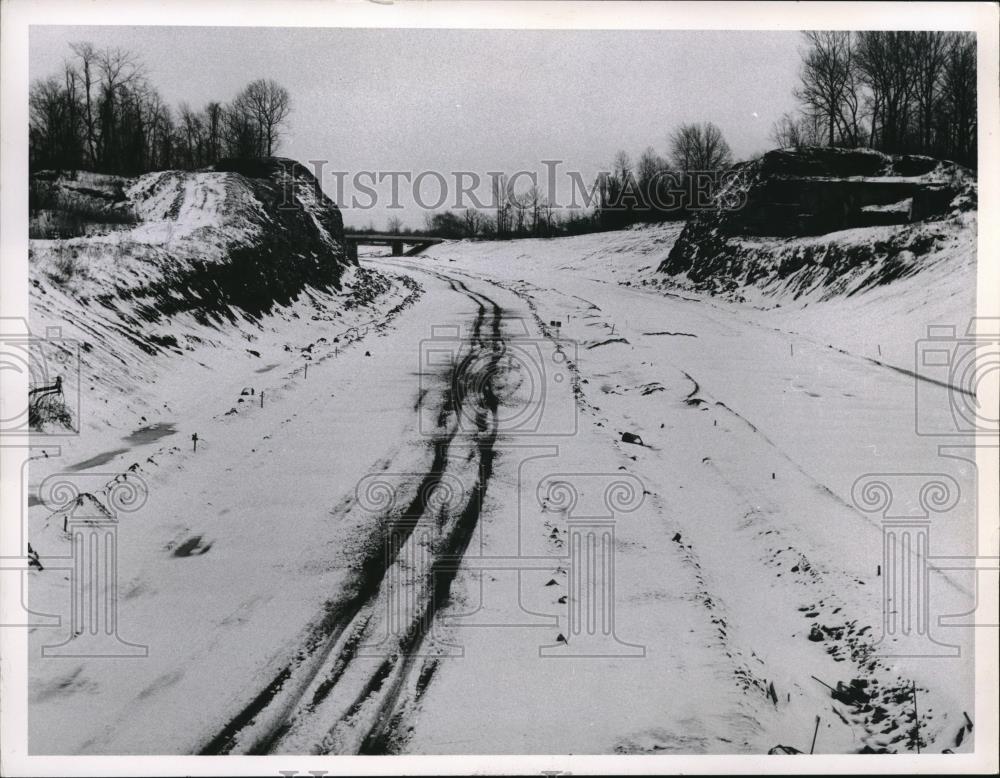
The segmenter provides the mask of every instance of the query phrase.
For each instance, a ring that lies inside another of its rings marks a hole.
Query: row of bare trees
[[[464,214],[466,233],[483,234],[500,238],[548,237],[554,234],[555,225],[553,205],[538,185],[532,185],[513,192],[503,177],[499,175],[492,180],[492,202],[494,206],[494,217],[490,219],[480,213],[470,210]]]
[[[269,157],[277,151],[291,108],[289,92],[272,80],[259,79],[250,83],[228,104],[212,101],[199,111],[182,102],[174,111],[166,104],[148,78],[145,67],[133,52],[117,48],[98,49],[88,42],[71,44],[72,55],[65,61],[61,74],[35,81],[29,90],[29,158],[32,169],[79,169],[127,175],[172,168],[194,169],[210,165],[224,157]]]
[[[773,126],[772,139],[778,146],[824,145],[850,147],[867,146],[891,153],[916,153],[948,158],[975,167],[977,144],[976,99],[976,39],[972,33],[921,31],[813,31],[804,33],[805,45],[802,51],[801,82],[795,93],[802,109],[796,114],[786,114]]]
[[[366,228],[351,228],[357,232],[382,232],[405,235],[427,235],[452,239],[475,238],[500,239],[529,238],[533,237],[544,238],[587,233],[602,230],[601,225],[593,212],[582,209],[557,210],[546,202],[539,202],[536,210],[525,191],[508,197],[499,209],[480,210],[472,207],[426,214],[423,228],[413,229],[404,226],[402,219],[396,216],[389,217],[384,230],[378,230],[373,222]]]
[[[709,204],[719,174],[733,166],[733,155],[720,129],[710,122],[679,125],[668,137],[667,156],[661,155],[651,146],[644,150],[635,163],[626,151],[618,151],[609,169],[599,173],[590,190],[579,193],[585,201],[583,208],[564,209],[550,200],[538,184],[515,190],[504,176],[493,176],[489,210],[466,209],[427,214],[423,233],[449,238],[483,237],[497,239],[559,236],[622,228],[641,221],[650,222],[685,218],[693,208]],[[401,220],[395,216],[387,222],[387,232],[404,232]]]
[[[641,221],[660,221],[686,217],[692,208],[711,196],[711,186],[715,176],[733,165],[733,154],[721,131],[713,122],[680,124],[668,137],[668,155],[662,156],[651,145],[644,150],[635,164],[624,150],[616,153],[609,173],[600,177],[597,183],[599,199],[596,208],[598,221],[606,229],[616,229]]]

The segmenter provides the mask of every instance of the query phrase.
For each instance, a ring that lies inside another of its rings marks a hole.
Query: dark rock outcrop
[[[68,295],[92,299],[110,311],[117,311],[129,327],[188,312],[202,322],[232,319],[236,312],[254,318],[296,298],[306,288],[337,289],[348,261],[341,212],[324,193],[312,173],[293,159],[225,159],[211,169],[199,171],[159,171],[133,179],[82,172],[37,174],[32,182],[35,228],[40,232],[56,224],[52,234],[34,235],[29,256],[39,281],[50,280]]]
[[[692,217],[658,270],[671,275],[681,275],[695,287],[711,286],[715,290],[758,281],[760,274],[780,270],[784,277],[797,269],[787,263],[810,264],[810,250],[792,252],[776,269],[756,255],[767,252],[766,244],[797,237],[820,236],[851,228],[917,224],[928,220],[945,219],[958,210],[976,207],[974,175],[957,164],[920,156],[890,156],[870,149],[807,148],[772,151],[756,160],[736,166],[729,173],[710,207]],[[829,265],[830,257],[824,251],[824,262]],[[791,247],[781,244],[782,252]]]

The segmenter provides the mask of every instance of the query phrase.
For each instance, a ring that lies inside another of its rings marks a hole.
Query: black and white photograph
[[[998,582],[1000,578],[1000,224],[978,214],[1000,209],[1000,7],[996,3],[268,2],[3,2],[0,290],[0,744],[3,775],[205,775],[725,773],[989,773],[998,770]]]

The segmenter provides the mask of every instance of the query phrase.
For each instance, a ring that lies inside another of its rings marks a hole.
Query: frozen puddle
[[[176,431],[174,422],[160,422],[136,430],[122,439],[127,443],[132,444],[128,447],[114,449],[94,456],[88,459],[72,465],[68,469],[72,471],[81,471],[105,464],[119,455],[127,452],[135,446],[150,443],[172,434]]]
[[[125,442],[135,445],[147,443],[155,441],[172,434],[176,431],[174,423],[166,422],[161,422],[141,428],[124,438]]]
[[[83,461],[70,466],[69,471],[79,471],[102,465],[110,461],[120,454],[127,452],[128,448],[121,448],[102,453]]]

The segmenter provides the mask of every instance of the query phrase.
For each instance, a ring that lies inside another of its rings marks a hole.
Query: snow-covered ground
[[[832,348],[838,348],[908,370],[915,370],[915,343],[926,336],[928,326],[951,325],[963,328],[976,305],[976,212],[928,225],[855,229],[822,236],[771,241],[775,249],[787,252],[812,246],[876,243],[902,232],[925,231],[943,238],[925,257],[909,257],[917,272],[883,286],[873,285],[860,294],[834,294],[831,301],[821,299],[831,291],[821,284],[805,295],[788,281],[739,287],[743,303],[732,303],[723,296],[711,296],[678,287],[678,279],[654,271],[682,231],[682,222],[554,240],[530,240],[472,243],[474,254],[499,272],[521,277],[540,271],[558,270],[599,281],[625,285],[646,292],[657,291],[672,301],[683,297],[717,307],[764,326],[778,328]],[[457,242],[433,249],[428,255],[449,262],[465,256],[470,242]],[[856,284],[881,270],[879,263],[852,276]]]
[[[858,509],[855,481],[871,473],[944,473],[962,488],[956,507],[932,523],[933,555],[974,554],[973,470],[967,462],[938,457],[937,440],[915,435],[914,379],[912,355],[927,323],[965,323],[974,308],[974,261],[964,256],[854,298],[735,304],[651,283],[679,225],[553,240],[448,243],[413,259],[362,258],[362,269],[394,280],[381,297],[348,311],[335,295],[304,298],[251,328],[222,329],[202,350],[170,361],[161,356],[63,453],[32,465],[32,486],[59,469],[139,474],[149,485],[149,500],[118,525],[119,634],[149,647],[147,658],[34,659],[30,673],[32,753],[764,753],[779,743],[808,752],[818,716],[817,753],[881,751],[969,749],[973,703],[971,634],[933,624],[936,639],[962,648],[959,657],[892,657],[893,638],[883,635],[882,515]],[[951,571],[930,575],[932,615],[964,613],[975,604],[972,575]],[[65,612],[66,570],[30,572],[31,605],[40,612]],[[31,512],[31,541],[43,557],[67,552],[58,519],[39,504]],[[946,387],[922,381],[920,411],[939,427],[950,421]],[[140,408],[146,424],[170,422],[171,436],[124,445]],[[60,628],[38,627],[30,634],[34,650],[67,638]],[[914,725],[913,690],[919,695],[919,730]],[[315,343],[307,375],[302,348]],[[362,317],[377,323],[345,334]],[[917,504],[900,494],[905,513]]]

